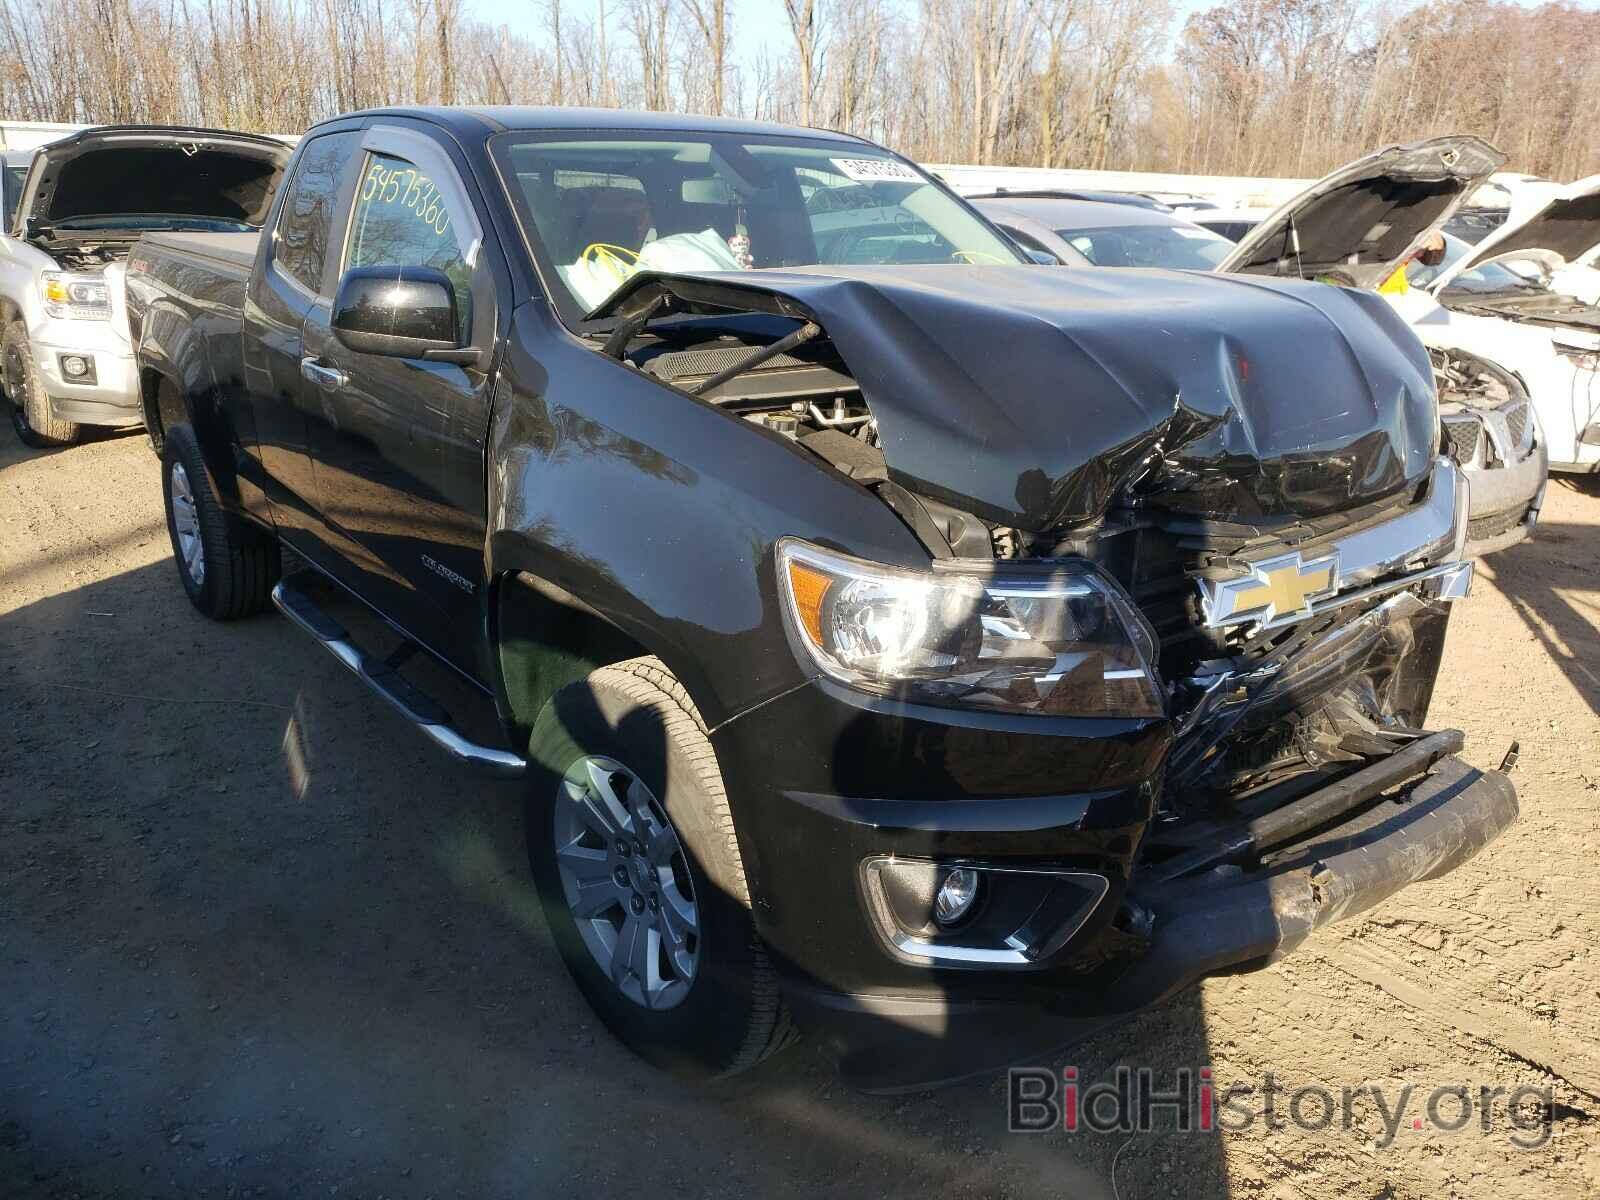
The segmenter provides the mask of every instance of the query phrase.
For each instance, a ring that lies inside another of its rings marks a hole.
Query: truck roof
[[[556,131],[597,130],[703,133],[741,133],[833,139],[848,143],[860,143],[862,139],[840,132],[743,119],[652,111],[546,106],[398,106],[363,110],[331,119],[328,125],[351,118],[378,115],[398,116],[428,121],[448,129],[460,139],[473,140],[509,130]]]

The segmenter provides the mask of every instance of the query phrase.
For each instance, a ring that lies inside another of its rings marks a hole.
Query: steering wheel
[[[579,262],[587,262],[612,274],[620,285],[637,268],[639,253],[619,245],[595,242],[587,245],[579,257]]]
[[[951,260],[955,262],[976,265],[990,264],[995,265],[1009,265],[1006,260],[997,255],[987,252],[975,250],[955,250],[950,256]]]

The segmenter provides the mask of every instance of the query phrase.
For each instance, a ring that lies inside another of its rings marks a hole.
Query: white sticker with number
[[[923,182],[922,177],[910,167],[897,161],[878,158],[831,158],[831,162],[840,173],[853,181],[867,183],[891,181]]]

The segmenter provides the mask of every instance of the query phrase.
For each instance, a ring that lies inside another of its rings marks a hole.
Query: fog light
[[[81,379],[89,375],[91,371],[91,366],[88,360],[82,356],[76,355],[63,355],[60,360],[61,370],[66,377],[74,379]]]
[[[945,874],[935,900],[935,918],[939,925],[948,927],[960,921],[971,909],[978,893],[979,879],[977,872],[966,868],[953,868]]]

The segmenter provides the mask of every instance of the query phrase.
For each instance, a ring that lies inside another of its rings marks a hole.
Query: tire
[[[701,718],[682,686],[659,660],[647,656],[604,667],[557,692],[538,715],[530,739],[530,781],[526,812],[530,864],[553,940],[582,993],[613,1035],[648,1062],[683,1077],[700,1080],[732,1075],[755,1065],[790,1040],[792,1030],[774,971],[751,918],[749,893],[718,764]],[[607,807],[593,783],[598,774],[630,811],[631,827],[611,818],[610,829],[634,834],[637,849],[625,857],[599,839],[594,813]],[[640,944],[629,936],[631,912],[635,932],[656,922],[656,942],[645,941],[645,975],[658,975],[662,989],[646,999],[646,979],[635,969],[641,958],[613,952],[609,969],[592,946],[605,940],[601,924],[614,929],[615,950]],[[676,925],[680,948],[693,946],[690,972],[669,951],[668,929]],[[584,880],[583,897],[595,896],[581,919],[568,896]],[[662,824],[678,850],[663,867]],[[683,900],[691,902],[693,937],[689,935]],[[660,906],[640,907],[660,886]],[[584,793],[589,807],[572,797]]]
[[[0,341],[0,375],[3,379],[6,396],[10,404],[12,425],[19,439],[27,446],[41,448],[74,444],[81,439],[82,427],[76,422],[53,419],[49,414],[49,402],[23,323],[13,322],[8,324]]]
[[[231,620],[261,612],[269,606],[271,589],[281,575],[281,560],[276,538],[240,520],[230,520],[213,493],[194,432],[187,424],[168,429],[162,456],[162,478],[168,531],[180,580],[189,599],[200,612],[214,620]]]

